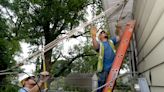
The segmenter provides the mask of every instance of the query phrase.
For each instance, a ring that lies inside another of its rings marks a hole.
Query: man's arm
[[[44,82],[43,81],[39,81],[41,82],[37,83],[37,85],[35,85],[32,89],[31,88],[29,92],[39,92],[39,89],[40,91],[42,87]]]
[[[40,73],[41,75],[41,80],[36,84],[38,85],[35,85],[32,89],[31,88],[29,92],[40,92],[38,91],[42,89],[40,88],[42,88],[44,83],[49,79],[49,73],[45,71],[46,72],[42,72]]]
[[[90,34],[91,32],[92,42],[94,49],[97,49],[95,50],[99,49],[99,44],[96,40],[96,35],[97,29],[94,25],[92,28],[91,26]]]

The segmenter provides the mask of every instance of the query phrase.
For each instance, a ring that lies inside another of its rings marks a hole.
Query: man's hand
[[[50,72],[44,71],[45,72],[41,72],[40,75],[40,81],[36,84],[38,85],[36,85],[27,92],[39,92],[40,88],[43,88],[43,84],[46,82],[48,82],[46,81],[50,78],[49,73]],[[46,92],[45,90],[44,92]],[[47,90],[47,89],[46,88],[46,90]]]
[[[49,73],[50,72],[45,71],[40,73],[41,77],[40,75],[41,79],[42,80],[40,81],[45,82],[50,78]]]
[[[90,32],[92,37],[96,37],[97,29],[95,26],[92,26]]]
[[[49,72],[45,71],[40,73],[42,75],[49,75]]]
[[[90,33],[91,33],[93,46],[96,50],[99,48],[99,44],[96,40],[96,38],[97,28],[95,26],[91,26]]]

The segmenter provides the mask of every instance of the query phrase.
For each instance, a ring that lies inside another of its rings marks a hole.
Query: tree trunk
[[[50,31],[49,24],[49,22],[47,22],[43,27],[44,31],[45,41],[45,45],[46,45],[52,41],[53,41],[53,37]],[[46,67],[46,71],[50,72],[51,70],[52,64],[51,63],[52,49],[44,53],[45,61]],[[43,69],[43,62],[42,64],[42,71]]]
[[[51,70],[52,65],[51,62],[52,50],[52,49],[48,51],[44,54],[46,67],[46,71],[50,72]]]

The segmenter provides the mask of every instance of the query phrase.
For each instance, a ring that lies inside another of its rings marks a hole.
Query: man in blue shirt
[[[103,61],[103,66],[101,71],[99,71],[98,76],[98,85],[99,87],[105,84],[108,73],[109,73],[113,63],[115,55],[115,51],[113,47],[120,39],[121,35],[121,27],[118,27],[118,35],[115,37],[113,37],[109,39],[108,36],[107,32],[102,30],[99,30],[98,33],[96,27],[91,27],[91,33],[93,46],[95,50],[100,52],[102,48],[100,44],[101,42],[103,46],[103,55],[102,59],[103,57],[102,61],[103,59],[102,63]],[[101,92],[103,91],[103,87],[102,89],[100,89],[96,92]],[[97,35],[97,40],[96,38]],[[111,40],[111,44],[110,42]],[[99,34],[96,34],[97,33]]]
[[[35,77],[33,74],[29,74],[27,75],[28,74],[23,75],[20,79],[20,86],[23,88],[20,88],[18,92],[39,92],[40,91],[42,87],[44,82],[46,82],[49,78],[49,73],[45,71],[46,72],[41,72],[40,75],[41,73],[41,78],[39,82],[37,83],[36,84]]]

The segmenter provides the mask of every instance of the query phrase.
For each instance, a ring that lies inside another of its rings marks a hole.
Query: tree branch
[[[53,23],[53,27],[51,28],[51,32],[54,31],[55,31],[59,21],[59,18],[57,18],[53,21],[56,21]]]
[[[62,54],[60,51],[59,54],[55,59],[54,62],[51,62],[52,66],[55,62],[56,61],[60,58],[60,57]]]
[[[79,58],[82,57],[91,56],[95,56],[97,54],[86,54],[82,53],[84,54],[80,54],[71,59],[68,64],[61,69],[60,68],[60,72],[54,75],[54,77],[57,77],[61,75],[73,62],[74,61]]]
[[[9,13],[8,9],[5,7],[5,9],[7,13],[10,18],[11,22],[15,24],[13,20],[13,16]]]
[[[91,31],[85,31],[84,33],[77,35],[73,35],[69,38],[76,38],[80,36],[84,36],[83,35],[88,33],[89,32]]]
[[[60,35],[62,31],[62,29],[63,31],[66,23],[65,21],[62,26],[61,26],[59,30],[56,31],[54,35],[54,39],[57,39],[55,38],[59,36],[57,35]]]

